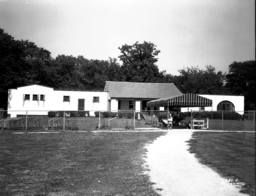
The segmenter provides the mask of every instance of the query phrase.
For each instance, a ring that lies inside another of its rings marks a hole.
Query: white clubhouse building
[[[95,111],[110,111],[114,112],[121,111],[134,111],[138,112],[147,110],[147,111],[163,109],[162,107],[148,107],[146,102],[168,97],[178,97],[183,95],[173,83],[147,83],[125,82],[121,82],[107,81],[105,86],[104,91],[74,91],[56,90],[50,87],[38,85],[32,85],[20,87],[16,89],[9,89],[8,108],[8,113],[12,117],[17,117],[17,115],[47,115],[49,111],[89,111],[91,116],[93,116]],[[206,107],[184,107],[180,108],[181,112],[202,110],[207,111],[214,111],[223,110],[236,111],[240,113],[244,113],[244,96],[211,95],[199,95],[199,96],[212,100],[212,106]]]

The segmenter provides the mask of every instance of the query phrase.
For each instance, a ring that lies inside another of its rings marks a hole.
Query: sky
[[[131,45],[137,42],[142,43],[146,41],[156,45],[156,49],[160,51],[157,64],[160,71],[166,70],[167,74],[179,75],[179,70],[189,67],[198,67],[203,70],[208,65],[215,67],[217,71],[228,72],[228,66],[235,61],[255,60],[255,0],[249,0],[53,0],[0,0],[0,28],[17,40],[28,40],[35,43],[38,47],[42,47],[51,52],[53,58],[62,54],[76,56],[81,55],[88,59],[108,60],[110,58],[117,58],[121,54],[118,48],[125,44]]]

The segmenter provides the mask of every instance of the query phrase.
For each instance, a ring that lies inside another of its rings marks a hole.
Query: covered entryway
[[[189,93],[190,94],[184,94],[179,96],[175,96],[171,97],[158,99],[151,101],[150,100],[147,104],[148,107],[166,107],[167,109],[167,115],[169,119],[169,114],[172,109],[172,108],[177,107],[205,107],[212,106],[212,100],[198,95]],[[190,118],[185,121],[187,121],[186,124],[190,124],[189,123],[192,118]],[[179,121],[177,121],[178,126],[179,125]],[[169,123],[168,122],[167,127],[169,127]]]
[[[185,94],[180,96],[176,96],[165,98],[158,99],[151,101],[150,100],[147,104],[148,107],[165,107],[167,106],[169,110],[170,105],[171,106],[180,107],[203,107],[212,106],[212,100],[202,97],[198,95],[189,93],[190,94]]]

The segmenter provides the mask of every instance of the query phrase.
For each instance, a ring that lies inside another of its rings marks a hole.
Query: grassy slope
[[[190,152],[195,153],[197,158],[199,158],[200,162],[204,164],[208,165],[214,169],[223,176],[228,179],[232,183],[239,185],[245,184],[242,188],[242,192],[248,193],[252,196],[256,195],[255,194],[255,133],[211,133],[195,132],[193,135],[193,139],[189,140],[190,146]],[[240,182],[234,182],[237,178]]]
[[[164,133],[102,133],[98,134],[88,133],[64,133],[58,134],[27,134],[17,135],[0,133],[0,195],[93,195],[159,195],[153,191],[147,175],[142,173],[146,170],[142,166],[144,162],[141,156],[146,152],[143,147],[146,143],[151,142]]]

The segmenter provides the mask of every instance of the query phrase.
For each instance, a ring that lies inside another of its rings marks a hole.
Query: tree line
[[[132,45],[124,45],[118,48],[120,51],[119,61],[115,58],[110,58],[106,60],[87,59],[81,55],[76,57],[69,55],[59,55],[55,58],[52,57],[50,52],[43,48],[39,47],[34,43],[27,40],[16,40],[2,29],[0,29],[0,108],[8,109],[8,89],[15,88],[26,85],[38,84],[64,90],[103,90],[105,85],[105,81],[149,82],[156,83],[173,83],[180,89],[182,93],[214,94],[245,95],[245,110],[255,110],[255,79],[256,70],[255,61],[235,62],[229,65],[229,73],[224,73],[217,71],[213,66],[207,65],[204,70],[197,67],[188,67],[179,70],[180,75],[174,75],[166,73],[166,71],[160,71],[157,65],[158,58],[157,57],[160,52],[153,43],[149,42],[139,43],[137,42]]]

